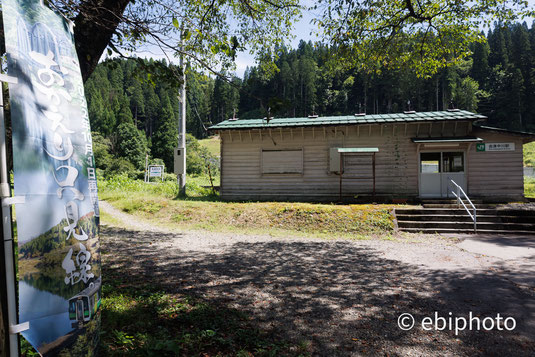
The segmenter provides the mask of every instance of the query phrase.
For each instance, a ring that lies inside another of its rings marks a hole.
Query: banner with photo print
[[[18,248],[19,323],[29,322],[29,330],[22,332],[23,336],[43,355],[70,354],[91,355],[98,341],[100,321],[101,272],[99,247],[97,186],[87,105],[84,94],[84,88],[74,43],[72,26],[63,17],[40,4],[40,0],[2,0],[2,7],[9,76],[17,77],[18,83],[9,85],[13,148],[14,196],[25,196],[25,203],[15,205]]]

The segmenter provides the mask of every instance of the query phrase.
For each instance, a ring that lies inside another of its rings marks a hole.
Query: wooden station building
[[[221,198],[231,200],[347,201],[372,198],[378,201],[397,199],[417,200],[423,198],[440,198],[451,197],[451,179],[461,186],[470,198],[481,198],[487,201],[505,201],[524,199],[523,162],[523,144],[535,140],[535,134],[511,131],[485,126],[486,116],[455,109],[435,112],[408,112],[392,114],[319,117],[236,120],[230,119],[209,128],[221,137]]]

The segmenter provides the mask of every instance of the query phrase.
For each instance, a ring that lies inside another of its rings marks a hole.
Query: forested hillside
[[[321,115],[345,115],[363,111],[370,114],[397,112],[409,109],[420,111],[442,110],[452,106],[486,114],[493,125],[513,129],[535,131],[535,28],[524,23],[495,29],[487,34],[488,43],[474,45],[472,58],[459,65],[443,70],[429,78],[418,78],[410,68],[394,71],[378,70],[375,74],[348,68],[331,60],[334,49],[323,45],[301,42],[297,49],[280,48],[277,64],[278,72],[273,76],[264,73],[261,67],[247,68],[243,79],[234,77],[230,83],[219,78],[213,78],[191,71],[187,72],[187,131],[199,139],[207,135],[205,127],[225,120],[235,115],[243,119],[265,117],[269,108],[270,116],[281,117],[306,116],[313,113]],[[154,158],[163,160],[168,171],[172,171],[172,148],[176,145],[178,114],[178,90],[165,83],[154,83],[136,60],[113,60],[100,64],[85,85],[92,127],[95,137],[97,164],[103,169],[120,171],[143,168],[146,150]],[[188,137],[194,154],[198,147],[193,137]],[[146,60],[149,67],[153,60]],[[205,157],[207,152],[197,153]]]

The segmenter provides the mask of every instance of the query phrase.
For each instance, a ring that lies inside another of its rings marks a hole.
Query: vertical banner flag
[[[19,323],[29,321],[29,329],[21,333],[42,355],[73,354],[92,355],[99,336],[101,277],[98,226],[97,187],[87,106],[71,25],[59,15],[42,5],[39,0],[2,0],[5,41],[8,60],[8,74],[18,78],[18,83],[9,85],[10,95],[13,149],[14,196],[25,196],[25,203],[16,205],[18,249],[19,303]]]

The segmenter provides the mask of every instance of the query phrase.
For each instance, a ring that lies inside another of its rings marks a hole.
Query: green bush
[[[177,182],[177,175],[169,173],[164,173],[164,181],[170,181]]]
[[[105,172],[105,176],[108,177],[119,174],[121,174],[135,171],[135,168],[133,164],[125,158],[119,157],[119,158],[112,159],[111,164]]]
[[[532,167],[535,166],[535,142],[534,142],[523,145],[523,149],[524,161],[524,166]]]
[[[208,151],[204,146],[200,145],[199,141],[191,134],[187,134],[186,139],[186,153],[187,157],[186,164],[186,170],[187,174],[199,176],[197,175],[208,174],[208,165],[210,162],[211,172],[213,176],[217,175],[218,167],[214,164],[217,162],[217,158]]]
[[[99,185],[102,191],[116,191],[134,193],[138,192],[141,193],[145,192],[158,194],[166,197],[173,198],[178,195],[178,186],[175,181],[166,181],[156,184],[152,184],[146,183],[142,180],[130,178],[128,174],[124,173],[123,174],[111,176],[99,182]]]
[[[524,184],[525,192],[525,196],[531,198],[535,198],[535,178],[529,177],[524,177]]]
[[[111,153],[111,149],[112,145],[110,139],[103,136],[98,132],[92,132],[92,137],[93,151],[96,169],[108,170],[107,169],[112,166],[113,157]]]

